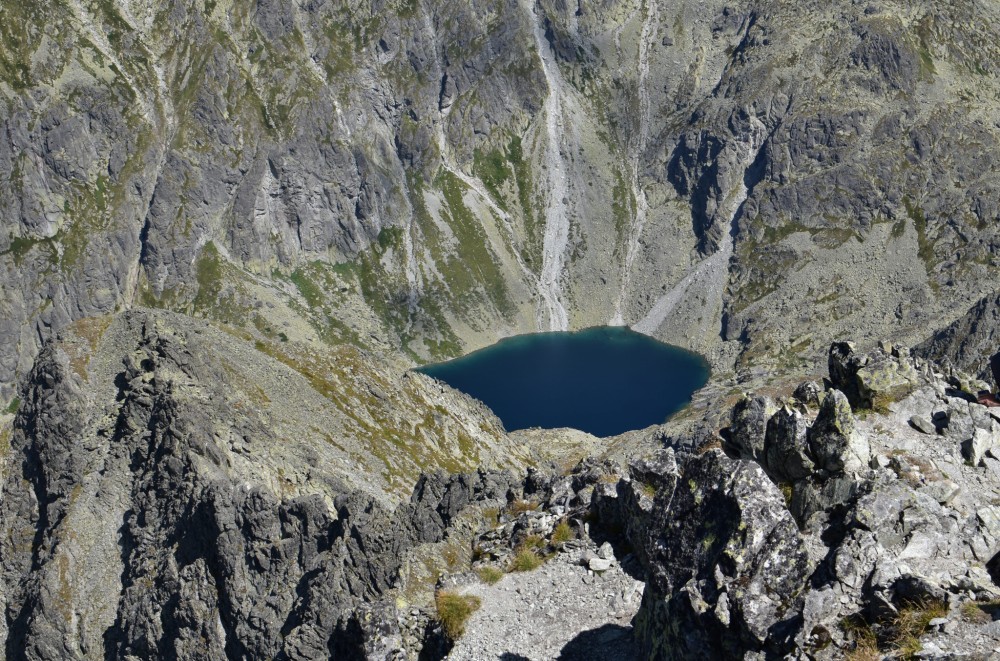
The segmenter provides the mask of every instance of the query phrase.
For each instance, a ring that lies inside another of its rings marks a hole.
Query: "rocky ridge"
[[[516,480],[502,468],[522,469],[531,450],[510,443],[496,419],[483,406],[420,375],[390,378],[361,357],[341,354],[339,367],[351,376],[347,380],[313,357],[307,376],[287,363],[295,349],[281,346],[270,360],[249,342],[203,322],[160,311],[134,311],[69,327],[43,350],[27,378],[16,416],[4,419],[0,512],[3,528],[0,593],[6,615],[0,627],[8,658],[191,658],[248,657],[323,658],[331,648],[354,640],[336,633],[359,605],[371,602],[391,586],[408,549],[439,540],[470,501],[503,498]],[[457,470],[493,465],[493,474],[418,479],[422,471],[450,464]],[[371,435],[364,417],[385,416],[377,427],[385,436]]]
[[[391,482],[354,482],[335,448],[321,450],[314,439],[275,435],[283,423],[258,396],[256,409],[245,400],[246,379],[227,374],[227,356],[210,347],[219,329],[162,312],[134,312],[71,332],[46,346],[29,376],[4,453],[0,566],[5,613],[2,632],[9,658],[245,658],[490,658],[513,652],[529,658],[587,658],[585,651],[650,658],[839,658],[852,653],[966,654],[985,658],[1000,642],[993,618],[999,598],[1000,415],[975,400],[983,382],[890,345],[865,354],[843,341],[829,347],[829,378],[771,394],[745,395],[735,403],[720,434],[659,435],[660,449],[628,464],[592,458],[559,470],[523,468],[546,457],[517,447],[501,432],[493,442],[506,463],[450,475],[398,462],[416,485],[405,499]],[[451,640],[439,623],[433,600],[442,592],[481,598],[465,638]],[[297,374],[277,361],[242,368],[256,377],[255,387],[276,396],[273,373]],[[469,407],[453,424],[482,413],[459,397],[449,407]],[[594,452],[570,443],[549,459]],[[457,455],[453,460],[471,468],[486,458]],[[385,397],[403,397],[386,385]]]
[[[574,641],[584,641],[613,655],[618,635],[633,639],[641,658],[875,658],[914,655],[918,658],[991,658],[1000,643],[1000,631],[995,622],[1000,591],[997,567],[1000,550],[995,505],[1000,491],[1000,416],[977,402],[969,390],[984,385],[957,372],[946,373],[899,347],[859,355],[849,343],[836,343],[830,349],[830,377],[825,387],[808,382],[778,400],[749,395],[735,407],[721,442],[667,449],[633,463],[619,480],[617,465],[582,464],[568,476],[549,478],[542,494],[525,485],[538,508],[478,538],[481,564],[503,564],[530,535],[548,541],[560,519],[571,523],[576,541],[540,548],[558,552],[556,569],[538,579],[543,586],[566,565],[579,564],[583,576],[591,574],[597,590],[610,590],[601,574],[619,563],[646,583],[630,631],[585,623],[558,658],[600,658],[574,655]],[[548,616],[574,629],[573,609],[587,591],[566,574],[562,589],[579,593],[525,621],[502,597],[487,600],[474,622],[492,632],[499,622],[533,622],[542,633]],[[544,634],[532,645],[517,647],[525,658],[554,658]],[[491,641],[498,654],[484,656],[459,641],[457,658],[499,658],[503,642]],[[617,559],[605,564],[595,552],[599,543],[612,544]],[[498,588],[458,587],[467,594],[492,595]],[[478,630],[471,638],[480,646],[484,635]]]

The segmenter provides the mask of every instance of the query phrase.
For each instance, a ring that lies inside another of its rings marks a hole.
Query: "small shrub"
[[[575,536],[569,524],[566,520],[562,520],[555,528],[551,537],[551,543],[554,545],[560,545],[572,540]]]
[[[784,499],[787,508],[791,505],[793,495],[793,487],[792,483],[788,482],[783,482],[778,485]]]
[[[922,649],[919,638],[926,631],[929,623],[933,619],[946,616],[948,611],[945,604],[934,601],[922,601],[909,604],[901,608],[895,619],[890,625],[892,646],[902,658],[910,658]]]
[[[884,415],[890,413],[890,405],[896,401],[894,397],[888,393],[877,393],[873,399],[872,402],[871,410],[877,413]]]
[[[882,656],[879,650],[877,637],[870,624],[858,616],[847,618],[841,622],[841,628],[854,639],[854,648],[845,655],[845,661],[878,661]]]
[[[543,562],[541,557],[533,550],[529,548],[521,548],[516,554],[511,563],[510,567],[510,571],[517,572],[531,571],[539,567]]]
[[[652,499],[655,498],[656,492],[655,486],[641,482],[639,482],[638,486],[642,494]]]
[[[931,600],[906,603],[894,618],[880,623],[878,636],[871,625],[858,615],[840,622],[842,627],[855,641],[855,649],[844,657],[851,661],[871,661],[882,658],[885,652],[890,652],[893,658],[910,659],[923,649],[919,639],[927,630],[929,624],[933,619],[947,616],[948,610],[946,604]]]
[[[546,545],[545,539],[539,535],[534,534],[526,537],[519,547],[523,548],[538,549],[543,549]]]
[[[844,657],[845,661],[879,661],[883,656],[879,650],[874,635],[872,637],[858,640],[855,643],[854,649],[849,651]]]
[[[483,566],[476,572],[482,582],[491,585],[495,584],[504,576],[504,572],[498,568],[493,566]]]
[[[461,550],[453,544],[449,544],[444,547],[441,554],[449,570],[454,570],[461,564],[463,557]]]
[[[529,500],[519,499],[513,502],[510,506],[510,510],[514,515],[537,510],[540,504]]]
[[[967,601],[961,605],[961,612],[963,617],[968,621],[979,624],[985,624],[991,622],[992,618],[980,604],[974,601]]]
[[[481,601],[478,597],[461,595],[445,591],[435,593],[435,604],[437,612],[437,617],[443,628],[445,633],[450,640],[455,641],[464,633],[466,622],[473,613],[481,607]]]

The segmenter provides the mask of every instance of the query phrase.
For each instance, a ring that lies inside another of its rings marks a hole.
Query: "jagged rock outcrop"
[[[851,407],[864,409],[883,408],[886,402],[898,400],[913,390],[919,381],[919,376],[908,361],[898,359],[904,357],[898,348],[881,349],[867,354],[860,354],[856,352],[854,344],[849,342],[839,342],[831,345],[828,357],[828,362],[831,384],[845,394]]]
[[[766,448],[766,432],[768,424],[777,409],[775,403],[768,397],[752,397],[744,396],[735,405],[732,412],[733,423],[730,427],[728,436],[725,440],[727,449],[732,453],[743,459],[761,461],[765,458]]]
[[[817,468],[831,475],[858,471],[867,466],[870,456],[870,451],[867,440],[857,432],[851,407],[845,395],[837,390],[831,390],[826,395],[814,423],[807,432],[809,448]]]
[[[631,629],[618,624],[613,644],[655,659],[760,655],[831,660],[863,645],[898,651],[901,627],[922,612],[938,623],[910,633],[925,650],[973,655],[1000,644],[994,629],[976,615],[1000,597],[1000,514],[989,500],[1000,497],[1000,420],[961,386],[975,381],[895,348],[833,362],[827,390],[808,384],[777,400],[748,394],[734,405],[722,443],[660,436],[667,449],[631,462],[626,477],[617,463],[589,458],[565,472],[492,470],[422,474],[405,502],[372,483],[360,486],[335,470],[339,453],[299,460],[304,440],[260,424],[266,398],[257,396],[256,410],[242,396],[247,379],[233,379],[226,349],[213,359],[203,352],[216,331],[164,313],[136,312],[80,329],[46,345],[27,381],[4,463],[0,521],[8,532],[0,543],[4,649],[10,658],[395,658],[442,657],[454,642],[442,633],[430,604],[435,589],[466,589],[484,567],[512,569],[522,553],[558,557],[559,572],[593,578],[611,570],[617,591],[609,621],[623,623],[635,612]],[[905,375],[906,389],[864,375]],[[567,650],[588,638],[584,622],[573,622],[575,636]],[[857,385],[858,409],[834,384]],[[277,396],[263,369],[254,387]],[[584,579],[564,594],[599,587]],[[645,582],[641,602],[628,574]],[[282,479],[305,467],[308,480]],[[288,456],[267,455],[264,443]]]
[[[0,590],[6,615],[0,629],[8,658],[328,658],[333,650],[365,647],[368,618],[355,609],[388,595],[410,550],[445,539],[459,514],[480,503],[505,503],[524,488],[512,472],[429,473],[419,478],[408,502],[394,506],[398,496],[382,490],[373,470],[362,488],[338,473],[339,449],[326,452],[311,439],[280,436],[283,423],[275,416],[270,427],[259,423],[265,396],[253,406],[240,396],[248,382],[235,380],[222,354],[207,354],[200,333],[211,336],[211,330],[166,314],[130,313],[100,325],[92,336],[47,344],[28,378],[4,463],[0,520],[8,533],[0,543]],[[263,369],[251,387],[275,395]],[[267,464],[267,448],[285,456]],[[299,470],[309,478],[292,482]],[[131,347],[121,360],[120,347]]]
[[[781,482],[793,482],[808,476],[813,472],[815,463],[810,456],[810,442],[808,437],[809,429],[804,415],[786,404],[768,420],[764,439],[765,453],[760,463],[771,471],[776,479]]]
[[[702,452],[666,450],[654,457],[633,462],[626,480],[595,490],[592,506],[599,522],[631,541],[647,579],[644,600],[635,620],[635,634],[649,658],[710,658],[787,655],[791,658],[834,659],[856,649],[872,654],[924,649],[929,654],[988,655],[1000,640],[986,615],[1000,590],[994,571],[1000,551],[1000,526],[982,494],[1000,494],[1000,463],[989,452],[999,426],[986,407],[966,400],[953,382],[966,379],[957,373],[945,379],[933,367],[901,350],[853,356],[851,363],[914,378],[899,400],[884,400],[881,412],[864,409],[856,417],[844,393],[831,388],[818,398],[812,387],[795,389],[809,401],[793,398],[776,407],[765,397],[744,396],[732,409],[732,424],[722,445],[731,458],[712,448]],[[832,361],[830,383],[866,383],[853,372],[839,372]],[[910,419],[918,415],[941,422],[929,433],[912,427]],[[964,460],[975,451],[976,463]]]
[[[634,625],[646,659],[720,658],[766,650],[771,654],[784,652],[790,647],[789,633],[795,629],[796,599],[808,575],[808,559],[802,539],[778,489],[768,481],[756,463],[730,460],[718,451],[680,458],[674,473],[660,476],[667,483],[657,493],[644,530],[632,540],[644,553],[648,584]]]
[[[992,367],[992,359],[1000,346],[1000,294],[992,294],[979,300],[963,315],[951,324],[935,333],[929,338],[914,347],[915,354],[939,363],[948,363],[981,379],[991,382],[996,382],[996,372]]]

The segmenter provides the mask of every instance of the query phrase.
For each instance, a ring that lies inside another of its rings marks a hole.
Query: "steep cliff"
[[[610,2],[598,8],[543,2],[466,3],[413,1],[376,3],[52,1],[1,4],[0,181],[0,380],[7,401],[45,338],[76,319],[144,304],[207,316],[274,336],[292,326],[322,342],[368,346],[374,336],[415,360],[453,355],[510,333],[616,321],[709,354],[721,370],[758,364],[785,370],[803,369],[833,337],[848,331],[913,341],[952,320],[984,293],[993,258],[996,180],[987,164],[998,140],[993,121],[996,8],[980,3],[708,3]]]

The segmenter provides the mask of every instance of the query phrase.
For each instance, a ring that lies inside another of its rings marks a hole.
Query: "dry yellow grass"
[[[437,617],[449,639],[453,641],[458,639],[464,632],[466,623],[473,613],[481,607],[481,601],[478,597],[461,595],[445,591],[435,593],[435,604],[437,612]]]
[[[493,566],[483,566],[476,572],[482,582],[491,585],[496,583],[504,576],[504,572],[498,568]]]
[[[516,554],[511,563],[510,567],[510,571],[515,572],[531,571],[539,567],[543,563],[543,559],[533,550],[529,548],[521,548]]]

